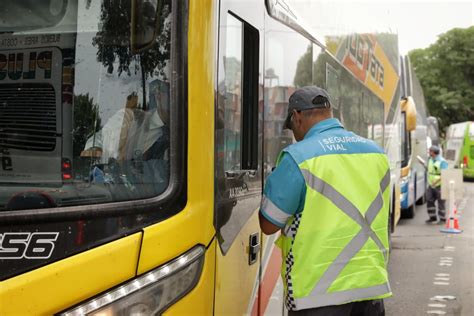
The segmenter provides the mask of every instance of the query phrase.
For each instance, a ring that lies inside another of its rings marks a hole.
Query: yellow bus
[[[72,108],[57,121],[57,141],[71,149],[70,180],[51,186],[37,177],[51,168],[45,160],[38,165],[35,179],[30,179],[29,174],[11,172],[20,159],[7,154],[14,139],[0,127],[1,178],[22,181],[0,181],[0,315],[207,315],[278,314],[284,311],[282,287],[278,281],[281,259],[272,238],[263,237],[258,225],[258,213],[264,180],[274,167],[279,150],[294,141],[289,131],[282,130],[290,94],[298,87],[315,84],[326,88],[331,95],[335,114],[347,128],[378,143],[389,155],[392,171],[392,226],[399,219],[400,113],[397,39],[395,34],[350,34],[318,37],[309,30],[286,1],[176,0],[4,0],[0,14],[0,56],[8,56],[9,62],[0,59],[0,77],[5,69],[27,69],[20,57],[40,48],[57,51],[57,57],[52,60],[51,75],[59,81],[49,82],[61,105],[69,104]],[[40,90],[27,98],[30,109],[45,99]],[[0,106],[21,98],[13,92],[7,97],[0,95]],[[66,90],[71,93],[70,104],[58,96]],[[35,159],[41,155],[31,151],[23,154]],[[64,59],[65,51],[73,61]]]

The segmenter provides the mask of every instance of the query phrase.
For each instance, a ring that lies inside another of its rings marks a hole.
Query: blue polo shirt
[[[446,160],[440,155],[438,155],[434,158],[430,157],[430,159],[434,162],[440,161],[441,163],[440,162],[440,167],[443,171],[443,169],[448,169],[448,164]]]
[[[266,219],[278,227],[283,228],[292,216],[303,211],[306,192],[306,186],[304,178],[298,165],[304,161],[313,157],[332,154],[346,154],[368,152],[384,153],[382,149],[372,141],[361,137],[351,132],[346,131],[338,119],[331,118],[322,121],[312,127],[306,134],[303,140],[297,143],[291,145],[284,149],[280,162],[277,167],[268,177],[265,185],[260,212]]]

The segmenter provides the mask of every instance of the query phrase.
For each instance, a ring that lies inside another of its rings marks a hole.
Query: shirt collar
[[[312,127],[310,129],[306,134],[304,138],[305,139],[314,135],[319,134],[330,129],[337,128],[341,128],[341,129],[345,128],[343,126],[338,119],[334,118],[330,118],[319,122]]]

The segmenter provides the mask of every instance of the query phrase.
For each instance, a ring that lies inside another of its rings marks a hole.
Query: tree
[[[74,118],[73,141],[73,157],[79,157],[82,150],[83,150],[88,138],[95,132],[99,131],[101,127],[101,119],[99,115],[98,106],[94,102],[93,98],[88,96],[89,94],[74,95]]]
[[[165,65],[170,58],[171,28],[171,22],[169,18],[171,11],[171,0],[161,0],[157,1],[158,5],[156,19],[153,12],[145,12],[148,14],[136,14],[145,20],[145,16],[151,16],[154,23],[158,23],[158,33],[151,46],[137,52],[132,51],[131,39],[132,4],[132,0],[119,0],[117,1],[103,1],[101,5],[101,13],[100,22],[101,28],[93,39],[92,44],[98,48],[97,53],[97,60],[103,64],[107,68],[107,72],[111,74],[116,70],[119,77],[123,73],[130,76],[132,71],[141,71],[143,90],[146,86],[146,79],[150,76],[160,76],[166,81]],[[142,105],[146,109],[146,94],[144,91]],[[130,69],[131,62],[135,65],[134,69]],[[149,4],[145,0],[144,4]]]
[[[440,126],[442,130],[453,123],[470,120],[474,120],[474,27],[464,29],[456,28],[451,30],[439,36],[438,40],[432,45],[425,49],[418,49],[410,51],[409,55],[411,62],[416,74],[420,81],[423,88],[428,108],[431,114],[440,119]]]
[[[294,82],[295,87],[299,88],[305,86],[311,85],[312,81],[313,69],[312,70],[313,60],[312,47],[313,46],[309,45],[305,54],[301,56],[297,63],[297,67]]]

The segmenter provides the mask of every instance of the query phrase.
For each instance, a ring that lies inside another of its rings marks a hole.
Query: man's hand
[[[433,186],[436,187],[441,183],[441,179],[437,179],[439,180],[434,181]]]
[[[280,230],[280,228],[269,221],[259,212],[259,217],[260,227],[263,233],[267,235],[269,235],[273,234],[279,230]]]

